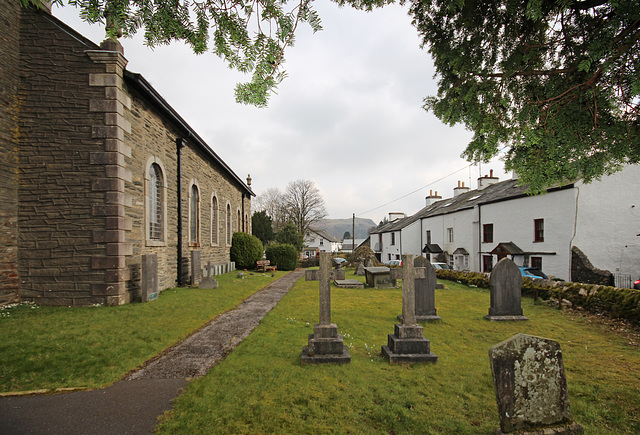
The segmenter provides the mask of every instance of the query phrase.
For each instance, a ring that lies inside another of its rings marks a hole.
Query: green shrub
[[[272,265],[277,265],[278,270],[295,270],[297,266],[298,251],[293,245],[287,244],[273,244],[266,249],[265,255]]]
[[[230,257],[231,261],[235,261],[237,269],[253,269],[258,261],[262,259],[263,249],[263,243],[255,236],[241,232],[233,233],[232,244],[230,251]]]

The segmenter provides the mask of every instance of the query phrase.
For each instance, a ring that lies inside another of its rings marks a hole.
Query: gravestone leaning
[[[201,261],[200,250],[191,251],[191,285],[198,285],[202,277]]]
[[[414,266],[413,255],[403,255],[403,272],[402,299],[403,303],[402,316],[402,324],[396,324],[394,328],[394,334],[388,334],[388,346],[382,346],[382,355],[389,360],[389,364],[404,363],[437,362],[437,356],[430,352],[430,341],[423,336],[423,327],[416,324],[415,307],[415,278],[416,272]]]
[[[326,363],[349,363],[351,359],[347,346],[343,342],[341,334],[338,333],[336,324],[331,323],[331,258],[329,253],[320,253],[319,288],[319,323],[314,325],[314,334],[309,334],[308,339],[308,345],[302,348],[301,364],[306,365]]]
[[[563,359],[559,343],[549,339],[522,334],[518,334],[490,348],[489,353],[501,428],[496,433],[509,433],[514,432],[532,434],[582,433],[583,429],[581,425],[573,421],[564,369]]]
[[[158,267],[156,254],[146,254],[142,256],[142,266],[141,289],[142,302],[146,302],[154,300],[158,298]]]
[[[490,290],[490,306],[488,315],[483,318],[494,321],[529,320],[523,314],[521,303],[521,291],[523,280],[518,266],[511,260],[507,258],[504,258],[496,264],[491,273],[489,282]]]

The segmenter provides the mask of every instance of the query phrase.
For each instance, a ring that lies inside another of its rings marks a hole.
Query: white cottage
[[[315,257],[319,253],[323,252],[336,253],[340,251],[341,245],[340,239],[330,234],[326,231],[322,229],[317,229],[311,228],[305,233],[303,254],[309,257]]]
[[[389,224],[373,232],[372,239],[384,242],[374,251],[382,257],[406,254],[422,255],[433,261],[446,261],[456,270],[490,271],[494,264],[505,256],[513,259],[518,265],[538,267],[548,274],[564,280],[605,282],[618,275],[635,279],[640,275],[640,165],[629,165],[619,172],[587,185],[581,181],[548,189],[547,194],[532,196],[526,194],[526,186],[518,186],[516,178],[501,182],[491,175],[478,179],[478,189],[472,190],[459,183],[452,198],[442,199],[436,195],[430,195],[424,208],[412,216]],[[584,277],[586,269],[606,278]],[[395,239],[395,245],[383,243],[391,238]]]

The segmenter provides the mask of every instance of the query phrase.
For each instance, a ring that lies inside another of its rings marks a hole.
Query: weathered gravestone
[[[581,425],[574,422],[570,407],[562,355],[559,343],[549,339],[522,334],[518,334],[494,346],[489,351],[490,360],[500,421],[500,429],[496,431],[497,434],[517,432],[519,434],[565,434],[582,433],[583,429]]]
[[[362,276],[366,275],[365,274],[365,267],[362,261],[359,261],[358,266],[357,266],[355,271],[355,275]]]
[[[394,288],[396,287],[396,279],[391,278],[391,272],[390,268],[382,266],[378,267],[370,267],[365,267],[366,280],[366,284],[371,287],[375,289]]]
[[[306,269],[305,272],[305,281],[320,281],[320,270],[316,269]],[[332,269],[330,272],[330,279],[335,280],[345,280],[345,269]]]
[[[490,290],[490,305],[489,314],[483,318],[488,320],[497,321],[528,320],[523,314],[521,306],[521,291],[523,280],[518,266],[511,260],[507,258],[502,258],[493,269],[491,273],[489,282]]]
[[[200,289],[218,289],[218,284],[217,279],[213,278],[214,272],[214,268],[209,261],[204,269],[203,279],[200,281],[199,286]]]
[[[338,333],[336,324],[331,323],[331,280],[330,276],[331,266],[331,258],[329,253],[320,253],[320,260],[319,285],[319,323],[314,325],[314,334],[310,334],[308,338],[308,345],[302,349],[301,364],[306,365],[326,363],[350,363],[350,355],[347,347],[343,342],[342,336]]]
[[[158,267],[156,254],[146,254],[142,256],[142,266],[141,289],[142,302],[146,302],[154,300],[158,298]]]
[[[435,307],[435,290],[437,283],[437,279],[435,269],[427,259],[421,256],[417,256],[414,261],[415,279],[414,285],[415,289],[415,315],[417,321],[430,321],[441,320],[441,317],[437,315],[437,311]],[[397,318],[402,319],[401,315]]]
[[[390,364],[403,363],[436,362],[438,357],[430,352],[430,341],[423,336],[423,327],[416,324],[415,307],[415,276],[416,272],[414,266],[413,255],[403,255],[403,276],[402,297],[403,301],[402,324],[396,324],[394,330],[395,334],[388,334],[388,346],[382,346],[382,355],[389,360]]]
[[[191,285],[198,285],[202,277],[201,258],[201,254],[199,250],[191,251]]]

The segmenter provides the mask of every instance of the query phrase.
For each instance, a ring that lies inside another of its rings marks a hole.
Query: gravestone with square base
[[[522,334],[518,334],[494,346],[489,351],[490,360],[500,420],[500,429],[495,432],[499,434],[514,433],[521,434],[564,434],[583,433],[583,427],[573,421],[564,369],[562,354],[559,343],[549,339]]]
[[[314,325],[314,333],[309,335],[308,340],[308,345],[302,349],[301,364],[306,365],[328,363],[337,363],[342,364],[350,362],[350,355],[347,347],[343,342],[342,336],[337,332],[337,325],[331,322],[331,258],[329,253],[320,253],[319,289],[319,304],[320,308],[319,319],[319,323]]]
[[[214,268],[211,264],[211,262],[208,262],[204,269],[204,275],[203,279],[199,282],[199,288],[204,289],[218,289],[218,284],[217,279],[213,278],[214,272]]]
[[[382,355],[389,360],[390,364],[404,363],[437,362],[437,356],[430,351],[430,341],[423,336],[423,327],[416,324],[415,309],[415,276],[416,272],[414,266],[413,255],[403,255],[403,295],[402,293],[403,303],[402,324],[395,324],[394,334],[388,334],[388,346],[382,346]]]
[[[483,318],[493,321],[498,321],[529,320],[523,314],[521,303],[521,291],[523,280],[518,266],[511,260],[507,258],[504,258],[496,264],[491,273],[489,282],[490,290],[490,307],[488,315]]]

